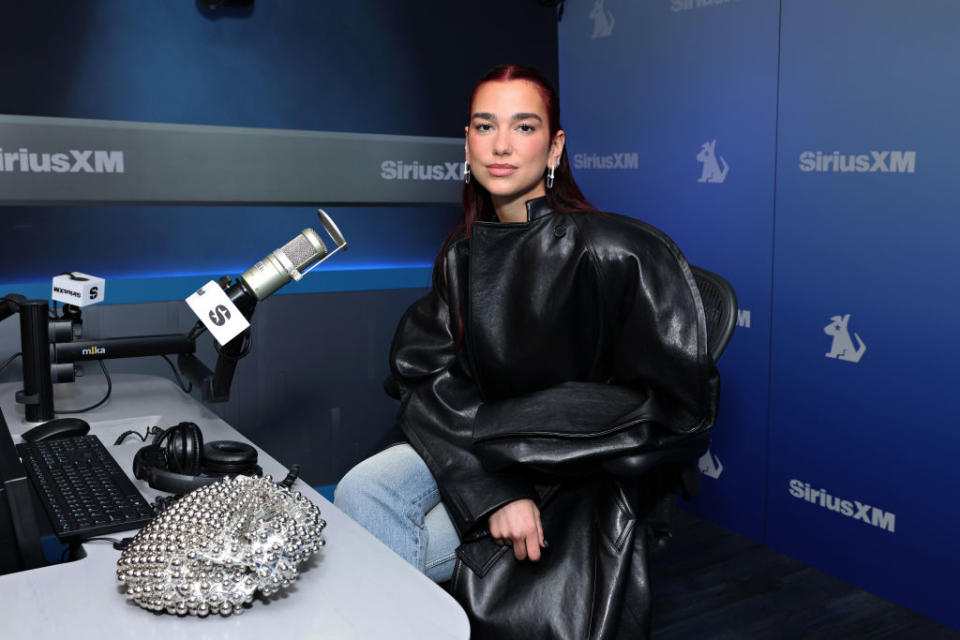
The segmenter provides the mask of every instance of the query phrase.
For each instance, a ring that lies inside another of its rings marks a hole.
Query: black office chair
[[[650,483],[652,494],[656,496],[656,505],[651,511],[648,519],[652,536],[650,552],[656,555],[665,549],[672,534],[671,525],[674,518],[678,492],[687,501],[699,495],[701,479],[698,463],[699,459],[709,448],[710,436],[708,431],[692,437],[683,450],[695,452],[686,459],[666,465],[664,469],[646,481]],[[709,352],[714,362],[718,360],[731,339],[736,326],[738,306],[735,291],[727,280],[713,272],[691,265],[691,269],[704,307]]]
[[[715,363],[719,359],[733,335],[737,319],[737,301],[735,291],[728,281],[717,274],[691,265],[692,270],[703,304],[705,313],[709,352]]]
[[[644,559],[665,549],[672,533],[671,529],[678,493],[689,499],[699,494],[700,474],[697,461],[708,449],[710,440],[709,432],[694,435],[664,455],[663,461],[638,482],[637,509],[647,526],[648,537],[641,534],[640,543]],[[690,266],[703,304],[706,320],[708,350],[715,363],[724,351],[733,334],[737,319],[737,300],[733,287],[721,276],[701,268]],[[625,597],[628,602],[634,597],[641,611],[635,613],[634,621],[641,624],[636,629],[638,633],[648,633],[650,628],[642,629],[644,620],[649,624],[649,591],[638,581],[639,591],[632,595],[629,586]],[[393,397],[400,398],[399,387],[391,375],[384,382],[384,390]],[[610,468],[609,472],[619,474],[617,468]]]
[[[737,301],[735,291],[728,281],[717,274],[695,266],[690,265],[702,300],[706,319],[708,350],[714,362],[718,360],[732,337],[737,322]],[[699,494],[700,482],[700,475],[696,459],[684,468],[682,476],[681,491],[685,499],[691,499]],[[709,446],[709,434],[704,433],[705,449]]]

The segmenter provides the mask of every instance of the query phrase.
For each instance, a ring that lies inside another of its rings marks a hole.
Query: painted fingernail
[[[549,544],[547,540],[545,538],[543,541],[543,546],[544,548],[548,548],[549,546]]]

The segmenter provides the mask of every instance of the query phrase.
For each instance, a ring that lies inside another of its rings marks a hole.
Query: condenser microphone
[[[347,248],[347,244],[343,236],[330,217],[322,209],[318,209],[318,215],[323,226],[337,247],[329,252],[318,232],[308,227],[283,246],[269,254],[242,274],[240,278],[243,288],[255,297],[258,302],[268,297],[291,280],[299,281],[303,276],[338,251]]]
[[[230,283],[229,278],[221,279],[220,283],[209,281],[186,299],[187,304],[220,345],[226,345],[249,328],[249,319],[257,303],[267,298],[291,280],[299,280],[306,274],[338,251],[348,247],[342,234],[323,209],[317,209],[319,219],[337,248],[329,251],[317,232],[308,227],[282,247],[272,252],[241,275],[239,280]],[[191,339],[199,335],[191,332]]]

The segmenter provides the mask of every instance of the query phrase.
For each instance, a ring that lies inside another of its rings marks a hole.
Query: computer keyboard
[[[154,511],[128,478],[97,436],[85,435],[16,445],[28,475],[35,487],[57,535],[62,539],[87,538],[118,531],[140,528],[154,517]]]

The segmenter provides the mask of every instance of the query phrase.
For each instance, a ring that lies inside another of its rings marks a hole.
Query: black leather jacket
[[[455,242],[446,253],[442,284],[412,306],[401,319],[391,350],[391,367],[402,397],[398,425],[435,475],[444,503],[463,540],[452,588],[471,616],[473,637],[614,638],[630,626],[623,616],[647,597],[644,541],[636,532],[646,501],[638,495],[636,478],[667,460],[688,457],[704,440],[695,436],[714,424],[719,378],[709,354],[702,305],[689,266],[673,242],[658,230],[634,219],[607,213],[557,214],[541,199],[527,201],[527,223],[474,223],[470,237]],[[539,502],[549,547],[540,563],[516,562],[488,538],[485,519],[493,510],[520,497]],[[643,582],[641,593],[627,593],[637,581]]]

